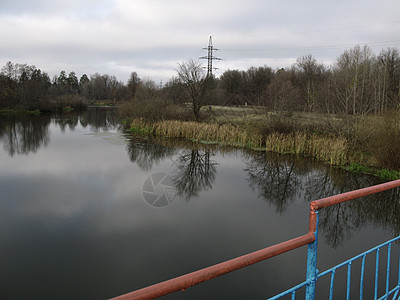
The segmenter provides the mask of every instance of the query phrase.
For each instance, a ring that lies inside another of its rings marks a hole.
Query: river
[[[351,190],[380,183],[375,177],[347,172],[306,158],[193,143],[170,139],[131,135],[123,129],[115,109],[98,107],[79,113],[33,116],[0,116],[0,123],[0,299],[106,299],[236,257],[308,233],[309,201]],[[396,235],[400,228],[399,190],[392,190],[379,195],[323,209],[320,214],[320,235],[317,267],[322,271]],[[306,246],[291,252],[165,297],[165,299],[265,299],[303,281],[305,277]],[[342,300],[343,292],[335,290],[335,297]],[[327,292],[322,282],[318,293]],[[344,279],[338,279],[336,286],[343,286]],[[372,287],[368,287],[366,295],[370,294]]]

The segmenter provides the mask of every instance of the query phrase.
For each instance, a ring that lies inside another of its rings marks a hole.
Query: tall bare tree
[[[380,111],[383,111],[389,108],[397,107],[400,97],[400,56],[399,51],[395,48],[389,48],[381,51],[378,57],[378,64],[377,68],[381,70],[380,83]]]
[[[324,65],[317,63],[316,59],[310,54],[308,54],[297,59],[295,67],[298,77],[299,77],[300,85],[303,89],[305,94],[306,106],[308,110],[313,110],[317,104],[318,100],[318,84],[323,80],[322,75],[324,72]]]
[[[139,85],[141,81],[139,77],[136,72],[132,72],[128,81],[128,94],[130,99],[133,100],[135,99],[136,93]]]
[[[209,92],[213,82],[213,78],[212,75],[206,75],[201,63],[197,62],[191,59],[189,61],[181,63],[177,71],[180,80],[185,86],[191,101],[190,106],[196,121],[200,120],[200,110],[202,106],[206,104]]]
[[[333,86],[339,102],[339,107],[338,112],[342,112],[349,114],[367,113],[373,111],[375,105],[377,104],[373,102],[373,97],[369,97],[372,93],[371,74],[372,76],[372,66],[375,59],[371,49],[367,46],[361,47],[356,45],[353,49],[347,50],[338,58],[333,68],[332,78]]]

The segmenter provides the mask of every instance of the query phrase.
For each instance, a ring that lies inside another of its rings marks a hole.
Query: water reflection
[[[212,189],[212,185],[215,179],[216,171],[216,162],[210,159],[210,150],[203,151],[196,149],[189,150],[184,150],[179,154],[177,162],[177,168],[172,180],[177,190],[178,195],[187,199],[198,196],[201,191]]]
[[[48,145],[50,141],[49,127],[52,121],[61,129],[61,132],[65,133],[67,127],[70,131],[74,131],[75,127],[79,125],[85,128],[89,126],[92,131],[97,132],[100,130],[118,130],[121,126],[116,109],[112,108],[107,109],[103,108],[91,108],[84,112],[73,112],[66,114],[45,114],[38,116],[29,116],[25,115],[19,116],[2,116],[0,120],[0,141],[2,141],[4,149],[11,157],[15,155],[27,155],[30,153],[35,153],[40,147],[44,147]]]
[[[11,157],[15,155],[26,155],[31,152],[35,153],[40,147],[48,145],[50,139],[48,128],[51,120],[50,116],[37,117],[33,116],[24,116],[19,118],[15,117],[2,116],[0,120],[0,141],[2,141],[4,149]]]
[[[80,124],[85,128],[90,125],[91,130],[96,132],[100,130],[106,131],[107,130],[113,130],[120,129],[121,125],[119,117],[116,108],[93,107],[89,109],[88,108],[87,112],[80,117]]]
[[[60,129],[62,133],[66,133],[65,132],[67,128],[71,131],[74,131],[76,126],[79,124],[79,119],[75,114],[73,115],[72,115],[67,118],[58,118],[54,119],[54,123],[59,126]]]
[[[302,198],[306,202],[381,183],[376,177],[351,173],[326,165],[317,163],[311,160],[290,155],[282,155],[270,153],[249,151],[243,153],[249,186],[258,191],[259,197],[275,207],[277,212],[284,213],[297,199]],[[217,163],[211,159],[213,153],[217,151],[221,154],[232,151],[228,148],[209,147],[204,145],[168,139],[148,139],[139,141],[134,139],[128,148],[128,154],[136,153],[132,161],[137,163],[143,170],[150,170],[153,165],[168,157],[171,159],[176,154],[175,169],[173,176],[173,181],[180,197],[188,199],[198,196],[201,191],[210,190],[214,182],[217,171]],[[399,209],[400,189],[395,189],[386,192],[320,210],[320,228],[329,245],[336,248],[368,223],[379,224],[395,233],[400,230],[400,213]],[[185,148],[178,153],[174,149]]]
[[[154,164],[156,164],[168,157],[172,157],[175,152],[175,148],[158,143],[153,139],[147,138],[149,137],[139,136],[136,137],[132,136],[128,139],[126,148],[130,161],[137,164],[141,170],[146,171],[151,170]]]
[[[273,206],[278,213],[282,214],[298,200],[306,202],[380,183],[378,178],[351,173],[306,159],[288,155],[279,155],[265,152],[239,151],[244,164],[248,185],[257,192],[259,197]],[[170,175],[178,196],[187,200],[199,197],[201,192],[211,190],[215,182],[218,166],[217,161],[213,156],[231,152],[232,149],[200,144],[174,139],[158,139],[141,136],[135,137],[125,132],[129,137],[126,141],[126,152],[131,162],[136,164],[142,171],[150,171],[157,165],[167,159],[171,160],[173,168]],[[115,109],[93,108],[81,113],[71,113],[64,115],[21,116],[17,117],[3,116],[0,120],[0,140],[9,156],[24,155],[37,152],[41,147],[46,147],[50,141],[49,127],[52,122],[64,132],[68,130],[73,131],[79,125],[85,128],[89,126],[91,131],[110,130],[118,130],[122,129]],[[329,245],[336,248],[366,225],[377,225],[394,233],[400,232],[400,189],[395,189],[385,192],[320,210],[320,231]]]
[[[380,183],[379,178],[346,172],[340,169],[317,163],[311,160],[290,155],[282,155],[270,153],[249,151],[243,153],[248,184],[253,190],[257,190],[259,197],[275,207],[276,212],[283,213],[298,199],[303,199],[307,202]],[[178,196],[188,200],[199,196],[200,192],[212,189],[217,171],[217,163],[210,158],[215,151],[222,153],[232,151],[228,148],[208,147],[203,145],[168,139],[133,139],[128,145],[128,152],[132,162],[136,162],[142,170],[150,170],[156,164],[168,157],[172,160],[175,156],[174,171],[172,177]],[[386,192],[326,208],[320,211],[320,231],[329,245],[334,248],[343,244],[345,240],[357,233],[361,228],[369,224],[378,224],[395,233],[400,230],[400,206],[399,202],[400,190],[396,189]],[[173,149],[183,149],[179,151]]]
[[[325,208],[320,211],[320,228],[326,240],[333,248],[343,244],[344,241],[357,233],[360,229],[369,224],[379,225],[395,234],[399,232],[400,216],[399,204],[400,194],[400,189],[392,189],[392,190],[369,196],[333,206]],[[361,176],[357,174],[342,171],[336,168],[327,167],[311,173],[307,182],[307,191],[306,196],[309,201],[365,187],[375,185],[380,183],[378,178],[371,176]]]
[[[325,197],[376,184],[378,183],[377,179],[369,176],[357,176],[351,173],[345,172],[335,168],[324,168],[310,173],[307,182],[307,189],[306,198],[310,201]],[[355,215],[352,207],[356,200],[347,203],[343,203],[322,209],[320,212],[320,225],[321,231],[329,245],[335,248],[343,244],[346,239],[354,235],[360,227],[360,222],[356,216],[363,212],[359,211]],[[364,197],[362,201],[368,201]]]
[[[76,299],[101,299],[198,269],[290,238],[307,230],[307,207],[309,201],[379,183],[376,178],[347,172],[303,158],[199,144],[171,139],[158,139],[121,132],[117,116],[112,110],[96,109],[87,112],[17,118],[0,118],[0,146],[2,205],[0,258],[5,270],[0,289],[3,297],[14,295],[19,298],[43,299],[50,294],[63,294]],[[331,266],[342,256],[346,258],[354,255],[352,248],[366,249],[366,240],[389,237],[388,232],[400,231],[399,189],[320,210],[320,239],[322,263]],[[289,258],[285,256],[245,271],[227,277],[198,290],[213,293],[218,289],[232,292],[225,298],[257,298],[247,294],[251,291],[258,295],[282,289],[280,285],[300,282],[296,276],[304,277],[304,252],[293,252]],[[168,175],[179,197],[169,206],[157,209],[145,204],[139,192],[147,178],[154,178],[158,171]],[[87,294],[69,295],[72,286],[76,286]],[[18,158],[15,154],[28,154],[35,152],[45,154]],[[123,278],[135,278],[134,283],[128,282],[122,287]],[[345,242],[347,246],[339,251],[332,250]],[[67,282],[72,278],[71,285],[58,286],[60,282]],[[360,232],[362,237],[355,239],[347,238]],[[285,272],[283,266],[288,266],[292,272]],[[55,290],[48,291],[48,281]],[[43,271],[43,266],[48,266],[49,272]],[[18,297],[18,292],[30,294]],[[207,298],[201,292],[197,298]],[[30,288],[21,290],[20,285]]]
[[[63,114],[54,116],[55,120],[55,125],[56,123],[64,133],[67,126],[72,132],[78,124],[85,128],[89,126],[91,131],[97,132],[101,130],[105,131],[108,130],[116,130],[122,127],[116,109],[111,107],[110,108],[100,107],[92,107],[87,110],[83,112],[72,112],[67,114]]]
[[[268,153],[247,153],[245,157],[249,184],[253,189],[257,189],[260,197],[275,207],[277,212],[282,213],[297,199],[303,197],[308,202],[322,198],[381,183],[377,177],[367,176],[346,172],[340,169],[316,163],[306,159],[300,159],[294,156],[280,155]],[[360,229],[369,224],[380,225],[389,230],[394,234],[400,231],[400,189],[394,189],[386,192],[325,208],[320,211],[320,231],[329,245],[334,248],[342,245],[345,240],[357,233]]]
[[[165,139],[153,138],[145,136],[131,136],[127,142],[127,150],[130,161],[136,163],[142,171],[148,171],[165,159],[169,158],[174,168],[171,174],[172,178],[172,182],[176,191],[176,196],[189,200],[190,198],[198,196],[201,191],[212,189],[212,185],[215,179],[217,162],[210,158],[213,154],[213,149],[194,143],[190,143],[176,139]]]
[[[245,154],[246,166],[246,170],[248,174],[248,180],[250,187],[258,190],[259,196],[275,206],[277,212],[282,213],[287,209],[290,204],[297,199],[297,195],[302,189],[301,174],[307,170],[298,162],[300,161],[293,156],[285,156],[273,154],[265,152],[249,152]]]

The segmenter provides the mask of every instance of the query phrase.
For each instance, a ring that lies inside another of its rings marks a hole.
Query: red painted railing
[[[389,182],[378,185],[357,190],[313,201],[310,203],[309,226],[309,232],[304,235],[260,250],[229,260],[200,270],[153,285],[113,298],[111,299],[126,300],[152,299],[178,291],[186,289],[197,284],[245,267],[281,254],[295,249],[314,242],[316,238],[314,234],[317,224],[317,210],[354,199],[388,190],[393,188],[400,187],[400,179],[398,180]]]

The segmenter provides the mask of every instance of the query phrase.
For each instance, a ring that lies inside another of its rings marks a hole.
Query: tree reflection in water
[[[300,177],[303,171],[301,168],[303,167],[297,158],[293,156],[284,156],[266,152],[246,152],[245,158],[246,162],[246,170],[248,174],[248,180],[250,187],[259,191],[259,196],[275,206],[277,213],[283,213],[293,201],[295,201],[297,195],[302,189],[302,183]]]
[[[200,191],[212,189],[212,185],[215,179],[216,171],[216,162],[211,160],[210,159],[210,151],[208,150],[204,151],[196,149],[190,150],[183,150],[179,155],[177,162],[177,169],[174,175],[172,176],[174,185],[176,186],[178,196],[188,199],[198,196]]]
[[[80,122],[83,127],[87,127],[89,125],[92,131],[96,132],[100,130],[106,131],[107,130],[116,130],[121,128],[121,122],[116,108],[93,107],[89,109],[84,113],[80,117]]]
[[[141,170],[146,171],[150,170],[153,166],[168,157],[172,157],[175,153],[175,149],[171,147],[163,145],[150,138],[142,136],[134,137],[134,136],[129,138],[126,149],[127,149],[128,155],[131,162],[135,162]]]
[[[3,141],[4,149],[11,157],[15,155],[26,155],[30,153],[34,153],[42,146],[47,146],[50,140],[48,128],[51,120],[51,116],[43,116],[39,117],[33,116],[12,117],[2,116],[0,120],[0,140]]]
[[[352,173],[326,165],[314,163],[310,160],[297,158],[291,155],[279,155],[268,153],[246,153],[246,169],[250,186],[259,191],[259,196],[275,206],[277,212],[282,213],[304,192],[305,200],[309,202],[315,200],[353,190],[374,185],[381,183],[377,177]],[[329,245],[334,248],[342,245],[345,240],[357,233],[360,229],[369,224],[378,225],[395,234],[400,231],[400,188],[388,191],[321,209],[319,213],[320,231]]]
[[[310,172],[306,185],[306,198],[309,202],[315,200],[372,185],[377,184],[376,180],[370,177],[357,175],[343,171],[339,169],[331,167],[327,167]],[[349,238],[361,227],[358,219],[349,208],[353,205],[355,200],[349,202],[339,204],[325,208],[319,211],[321,232],[330,246],[335,248],[341,245],[345,239]]]
[[[335,248],[343,244],[344,240],[356,234],[359,230],[367,225],[378,225],[395,234],[399,232],[400,226],[400,207],[399,203],[400,197],[400,189],[395,189],[332,206],[320,210],[320,225],[321,231],[329,245]],[[323,169],[310,173],[307,183],[306,194],[308,201],[315,200],[353,190],[375,185],[381,183],[379,179],[373,176],[363,175],[348,172],[328,166]]]
[[[67,114],[58,114],[54,116],[54,121],[60,128],[63,133],[67,127],[67,126],[72,132],[79,123],[84,129],[89,125],[92,132],[97,132],[101,130],[105,131],[112,130],[117,130],[121,128],[121,123],[116,108],[108,107],[110,108],[100,107],[92,107],[87,110],[83,112],[71,112]]]
[[[249,186],[259,192],[259,197],[273,205],[278,213],[283,213],[296,201],[311,201],[353,190],[374,185],[381,183],[376,177],[347,172],[341,169],[318,163],[306,158],[301,158],[291,155],[284,155],[262,152],[247,151],[243,153]],[[177,195],[188,200],[198,196],[201,191],[211,189],[216,177],[216,168],[217,162],[211,159],[211,154],[216,148],[211,148],[201,145],[166,139],[160,140],[142,140],[134,142],[134,138],[127,149],[132,160],[136,162],[144,170],[149,170],[155,162],[159,162],[166,157],[172,158],[177,153],[175,149],[182,149],[178,153],[175,165],[176,168],[172,176],[174,185],[177,190]],[[400,189],[394,189],[385,192],[325,208],[320,210],[320,233],[331,247],[335,248],[343,244],[345,240],[357,233],[360,229],[369,224],[378,225],[396,234],[400,229]],[[218,147],[219,151],[230,151]]]
[[[216,162],[210,159],[212,155],[212,149],[197,144],[175,139],[159,139],[154,137],[140,136],[131,136],[127,144],[127,149],[128,155],[131,161],[136,163],[143,171],[150,171],[155,164],[159,164],[164,159],[169,158],[174,161],[174,165],[175,169],[171,175],[173,183],[179,197],[189,200],[190,198],[198,196],[201,191],[211,189],[216,176]]]
[[[102,108],[91,108],[83,112],[72,112],[65,114],[42,114],[39,116],[29,116],[25,115],[11,116],[1,116],[0,121],[0,140],[3,142],[4,148],[10,156],[19,155],[27,155],[30,153],[35,153],[40,147],[48,145],[50,141],[49,128],[52,121],[60,128],[61,132],[65,133],[67,126],[72,132],[79,123],[84,127],[91,126],[91,130],[95,132],[102,130],[117,130],[121,127],[116,108]]]

